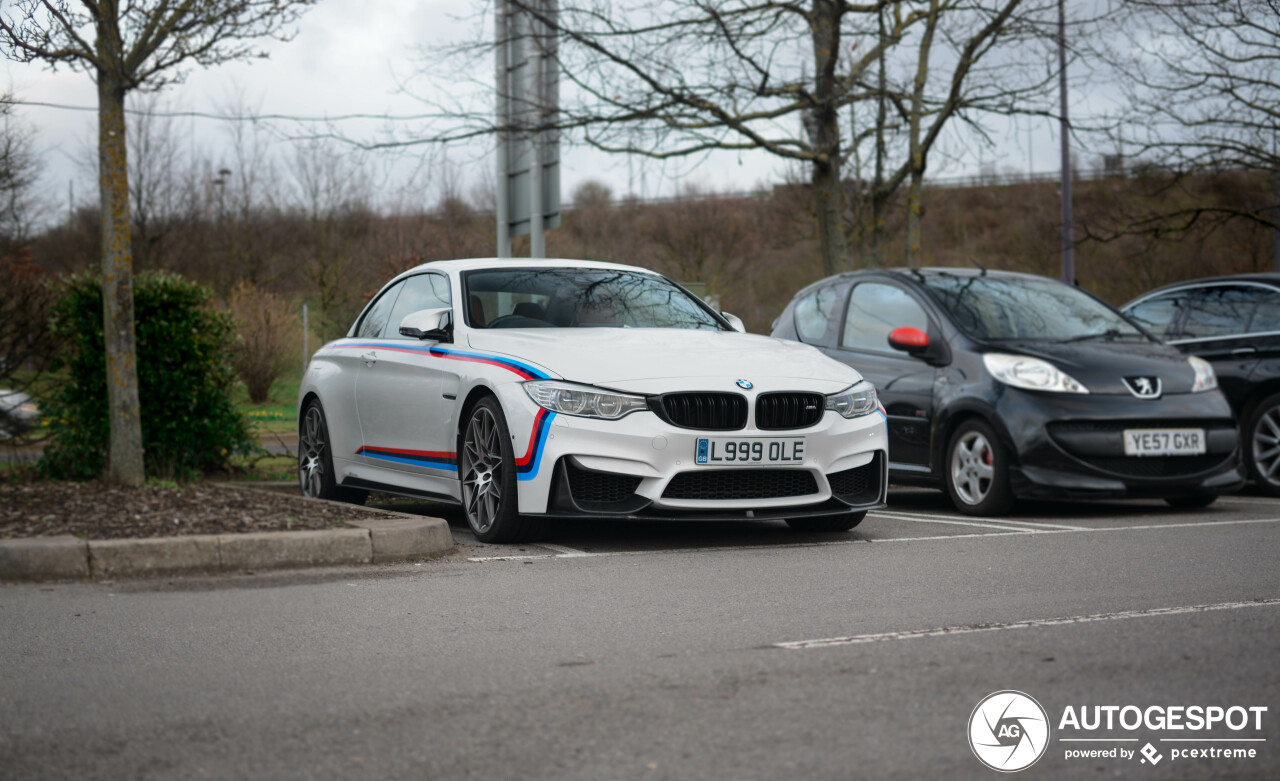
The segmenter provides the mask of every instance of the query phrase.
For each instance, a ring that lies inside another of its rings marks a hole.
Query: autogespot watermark
[[[1034,698],[1021,692],[1009,690],[991,693],[977,705],[970,716],[968,736],[970,746],[977,758],[988,767],[1003,772],[1015,772],[1031,766],[1043,756],[1048,746],[1050,730],[1047,713]]]
[[[1268,706],[1191,704],[1187,705],[1067,705],[1052,723],[1046,710],[1030,695],[1008,689],[987,695],[975,708],[968,722],[968,740],[973,753],[984,765],[1001,772],[1017,772],[1035,764],[1050,748],[1052,724],[1056,723],[1056,750],[1064,761],[1115,761],[1154,767],[1164,761],[1245,762],[1258,759],[1265,745],[1264,719]]]

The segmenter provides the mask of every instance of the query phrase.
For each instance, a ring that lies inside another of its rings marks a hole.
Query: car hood
[[[504,355],[539,365],[567,380],[640,393],[660,393],[678,390],[732,390],[739,379],[750,381],[756,391],[799,390],[834,393],[862,379],[858,371],[829,358],[814,348],[795,342],[742,333],[665,329],[510,329],[469,332],[467,342],[472,349]]]
[[[1185,355],[1174,347],[1149,341],[1105,340],[1089,340],[1076,342],[1022,342],[993,344],[987,351],[1027,355],[1047,360],[1083,384],[1093,394],[1131,394],[1123,378],[1144,377],[1159,377],[1163,393],[1189,393],[1193,385],[1194,373]]]

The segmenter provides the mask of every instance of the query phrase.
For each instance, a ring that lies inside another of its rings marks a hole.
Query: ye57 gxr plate
[[[733,466],[738,465],[788,465],[804,463],[805,455],[805,438],[698,438],[696,445],[695,464],[702,465]]]
[[[1135,456],[1203,455],[1206,451],[1206,440],[1204,430],[1199,428],[1167,429],[1127,429],[1123,431],[1125,456]]]

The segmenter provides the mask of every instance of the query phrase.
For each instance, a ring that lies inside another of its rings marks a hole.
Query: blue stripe
[[[502,356],[436,347],[432,347],[432,351],[448,355],[485,360],[515,366],[540,379],[550,379],[550,376],[528,364],[508,357]]]
[[[557,413],[550,413],[544,418],[542,429],[540,433],[536,447],[536,451],[533,459],[526,467],[527,471],[522,473],[518,471],[517,477],[518,481],[528,481],[536,478],[538,474],[543,448],[549,432],[551,422]]]
[[[449,463],[403,457],[380,453],[366,451],[359,454],[366,457],[395,462],[409,465],[441,470],[448,471],[457,472],[457,466]]]

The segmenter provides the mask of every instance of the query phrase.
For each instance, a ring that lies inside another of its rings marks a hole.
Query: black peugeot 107
[[[958,509],[973,516],[1007,513],[1017,497],[1159,497],[1176,507],[1202,507],[1243,484],[1237,431],[1231,410],[1208,362],[1161,343],[1102,301],[1076,287],[1036,275],[968,269],[897,269],[854,272],[824,279],[799,292],[774,324],[773,336],[806,342],[855,367],[874,384],[888,416],[891,479],[897,483],[942,486]]]

